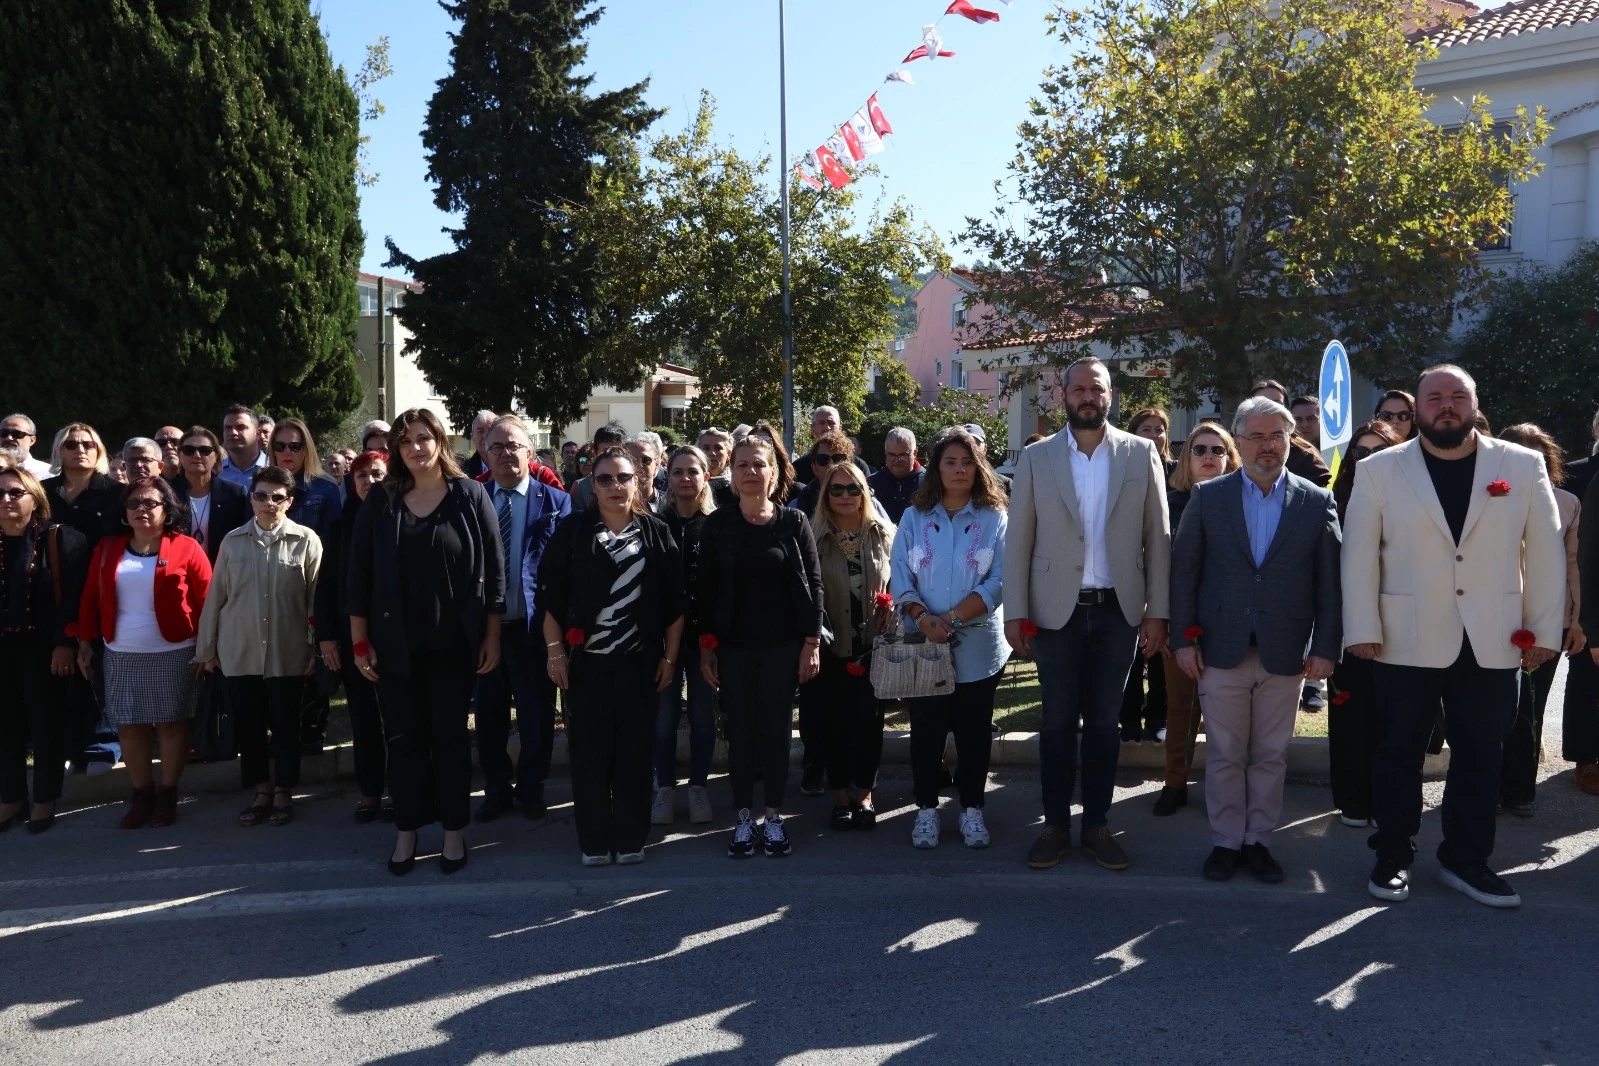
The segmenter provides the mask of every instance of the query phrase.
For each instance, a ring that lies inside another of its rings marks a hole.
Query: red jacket
[[[161,636],[168,642],[177,643],[194,637],[212,574],[212,569],[205,552],[198,542],[187,536],[169,532],[162,536],[154,586],[154,607]],[[103,537],[96,546],[80,603],[76,635],[82,639],[114,640],[117,614],[116,571],[130,538],[125,534]]]
[[[533,479],[556,488],[566,489],[557,472],[540,462],[534,461],[530,467],[530,477]],[[483,484],[489,483],[494,478],[491,470],[478,475],[475,480]]]

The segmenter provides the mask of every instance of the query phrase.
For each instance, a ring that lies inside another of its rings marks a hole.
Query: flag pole
[[[781,235],[782,273],[781,286],[783,323],[782,346],[784,364],[782,388],[783,394],[783,430],[786,449],[792,454],[794,447],[793,347],[790,280],[790,213],[786,113],[786,0],[779,0],[780,140],[780,160],[779,171],[781,206]]]

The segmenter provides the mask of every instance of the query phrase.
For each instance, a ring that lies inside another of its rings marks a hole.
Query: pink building
[[[920,403],[928,407],[937,400],[941,386],[959,388],[988,397],[990,413],[999,413],[999,396],[1002,386],[997,373],[980,369],[977,353],[964,354],[962,343],[968,318],[975,321],[987,312],[987,305],[975,304],[968,310],[965,300],[978,289],[969,271],[957,268],[949,274],[934,272],[913,297],[917,313],[916,332],[893,340],[894,355],[903,362],[921,387]]]

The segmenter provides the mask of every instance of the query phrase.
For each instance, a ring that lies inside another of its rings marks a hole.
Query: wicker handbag
[[[903,636],[897,631],[881,634],[874,640],[870,677],[875,696],[885,701],[951,694],[955,686],[955,671],[952,645],[930,642],[921,632]]]

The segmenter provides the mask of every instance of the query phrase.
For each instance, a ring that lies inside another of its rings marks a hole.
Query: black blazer
[[[121,521],[123,516],[120,501],[124,486],[105,474],[92,475],[88,486],[70,503],[65,497],[66,481],[64,475],[57,475],[44,480],[42,486],[50,502],[51,520],[73,528],[85,537],[91,554],[101,537],[127,532]]]
[[[240,486],[213,475],[209,495],[212,509],[209,522],[210,536],[206,548],[207,559],[214,565],[223,539],[228,533],[250,521],[253,516],[246,490]],[[181,476],[166,479],[185,508],[189,509],[190,489],[186,478]],[[191,509],[185,531],[194,536],[192,510]]]
[[[747,524],[739,508],[718,509],[707,519],[701,539],[698,604],[702,631],[725,639],[734,629],[735,597],[729,572]],[[790,595],[789,604],[772,604],[773,611],[786,609],[792,613],[793,627],[804,637],[820,637],[823,625],[824,603],[822,580],[814,536],[808,518],[798,509],[777,505],[778,532],[788,562]]]
[[[536,600],[541,627],[544,614],[552,616],[563,632],[572,627],[590,632],[600,611],[606,606],[616,570],[596,540],[604,521],[596,507],[559,521],[545,546],[539,563]],[[638,615],[641,646],[653,652],[664,648],[664,631],[684,614],[683,569],[682,555],[666,523],[652,514],[636,515],[646,559],[645,572],[655,578],[644,582],[641,588]]]
[[[37,565],[32,581],[33,616],[40,640],[56,647],[77,648],[76,622],[91,555],[84,535],[65,523],[37,522],[24,533],[25,551],[36,551]],[[58,569],[52,566],[49,543],[52,528],[55,532]],[[60,595],[58,608],[56,591],[59,580]]]
[[[407,677],[411,672],[404,611],[403,583],[410,579],[402,572],[399,559],[400,502],[390,500],[386,487],[374,484],[356,517],[346,565],[347,615],[366,617],[368,639],[378,656],[377,670]],[[486,615],[505,613],[505,573],[504,550],[490,498],[481,485],[467,478],[449,478],[446,498],[438,506],[451,508],[450,521],[466,546],[467,558],[455,561],[474,577],[468,592],[454,602],[473,651],[483,638]]]
[[[352,487],[344,502],[336,531],[323,545],[320,575],[316,586],[315,617],[316,640],[348,643],[349,638],[347,582],[348,561],[355,525],[364,502]]]

